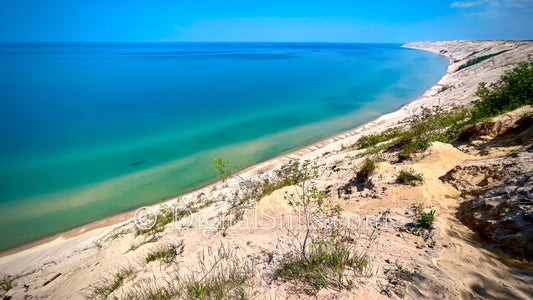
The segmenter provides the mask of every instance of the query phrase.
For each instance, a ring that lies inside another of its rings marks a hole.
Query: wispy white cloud
[[[464,8],[476,6],[484,3],[482,2],[484,1],[457,1],[452,3],[451,3],[450,7],[453,8]]]
[[[503,1],[506,5],[511,7],[522,8],[526,7],[531,6],[533,5],[533,0],[503,0]]]
[[[530,12],[533,8],[533,0],[475,0],[473,1],[456,1],[450,4],[451,9],[452,8],[460,9],[464,10],[464,16],[468,17],[470,16],[474,16],[492,19],[502,18],[512,10],[519,9],[524,12]]]
[[[520,8],[533,6],[533,0],[472,0],[465,1],[456,1],[451,3],[450,6],[452,8],[468,8],[480,5],[486,5],[496,7],[494,6],[511,7],[515,7]]]

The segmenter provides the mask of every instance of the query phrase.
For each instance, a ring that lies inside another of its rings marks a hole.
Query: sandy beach
[[[447,57],[450,62],[446,74],[421,96],[399,109],[356,128],[286,154],[249,167],[239,172],[242,177],[250,178],[271,172],[287,162],[308,160],[329,166],[353,154],[341,150],[348,146],[353,145],[360,137],[385,130],[418,113],[423,108],[441,107],[445,109],[468,104],[476,99],[474,94],[480,82],[494,82],[503,74],[521,61],[531,60],[533,56],[533,42],[495,41],[448,41],[408,43],[404,47],[434,52]],[[143,257],[149,250],[142,245],[137,252],[127,250],[140,239],[131,233],[121,235],[115,240],[109,240],[109,236],[124,228],[131,228],[134,211],[128,211],[43,239],[0,253],[0,272],[12,275],[31,287],[29,292],[36,297],[82,298],[84,289],[97,281],[97,277],[108,270],[123,265],[125,261],[136,261],[138,257]],[[435,180],[447,170],[462,162],[477,159],[472,156],[439,144],[432,148],[432,154],[412,166],[428,174],[427,183],[432,188],[415,190],[397,189],[395,196],[382,201],[365,201],[348,204],[345,209],[360,214],[377,214],[385,208],[391,209],[396,223],[405,221],[404,208],[422,199],[440,207],[442,211],[449,210],[457,204],[438,196],[443,194],[456,195],[458,191]],[[455,241],[445,227],[450,225],[443,222],[437,225],[440,236],[435,238],[440,246],[429,249],[427,269],[432,262],[444,269],[428,279],[439,287],[433,296],[441,296],[437,293],[453,292],[461,296],[462,288],[454,287],[453,278],[462,276],[459,271],[464,265],[453,261],[453,256],[480,251],[464,242]],[[282,251],[275,246],[281,230],[267,233],[258,231],[230,233],[227,237],[218,236],[214,239],[198,239],[194,230],[177,235],[164,231],[166,237],[174,242],[181,238],[187,241],[183,258],[195,256],[200,249],[224,242],[236,243],[244,253],[252,254],[258,251]],[[176,203],[179,197],[181,203],[190,203],[201,197],[216,199],[223,194],[229,194],[238,188],[238,180],[234,178],[224,182],[218,181],[196,190],[149,206],[157,210],[160,206]],[[385,254],[391,255],[403,247],[394,232],[385,234],[392,246],[383,246],[375,257],[385,266]],[[504,51],[508,51],[471,68],[457,72],[458,68],[474,55],[482,55]],[[258,203],[258,207],[277,207],[282,211],[283,191],[277,191]],[[285,299],[295,296],[287,292],[275,293],[275,287],[268,288],[261,284],[262,298],[274,295]],[[151,266],[135,278],[163,277],[166,271],[158,271],[159,266]],[[200,212],[207,215],[227,210],[227,204],[217,201]],[[380,298],[382,294],[371,288],[358,291],[357,298],[373,297]],[[408,248],[403,255],[396,255],[398,259],[408,259],[409,255],[417,255],[418,248]],[[396,172],[398,168],[385,163],[379,167],[382,172]],[[12,292],[17,299],[26,293],[20,283]],[[497,264],[484,267],[489,274],[502,266]],[[378,279],[365,279],[365,284],[375,287]],[[451,221],[460,233],[469,234],[455,221]],[[60,273],[52,283],[43,286],[43,282],[55,276]],[[435,283],[440,276],[446,279],[441,285]],[[133,287],[136,283],[130,282],[124,288]],[[481,262],[485,256],[474,254]],[[463,282],[466,286],[468,280],[475,280],[468,276]],[[331,291],[317,297],[327,297]],[[428,297],[428,290],[420,292]],[[67,286],[67,281],[76,283]]]

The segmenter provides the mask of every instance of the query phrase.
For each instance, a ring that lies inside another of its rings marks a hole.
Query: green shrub
[[[498,83],[488,86],[482,82],[479,86],[476,94],[480,99],[474,103],[472,111],[472,116],[469,122],[471,124],[515,109],[525,105],[529,105],[533,104],[533,62],[528,63],[522,62],[517,67],[503,75],[500,79]]]
[[[413,154],[427,149],[431,143],[436,141],[445,142],[449,142],[453,140],[458,136],[468,120],[469,114],[468,110],[462,106],[450,111],[445,111],[438,107],[432,109],[424,108],[420,114],[415,115],[406,121],[406,125],[404,129],[396,127],[381,134],[367,136],[360,139],[358,143],[360,149],[367,147],[365,152],[357,154],[360,157],[371,154],[375,154],[392,147],[399,148],[399,159],[409,159]],[[387,142],[380,145],[376,144],[381,142]]]
[[[515,109],[525,105],[533,105],[533,62],[528,63],[523,62],[500,78],[499,82],[490,86],[481,82],[476,94],[480,99],[474,103],[472,108],[459,107],[449,111],[445,111],[441,108],[437,107],[433,109],[424,108],[422,112],[411,117],[404,128],[396,127],[378,134],[370,135],[360,138],[356,144],[359,149],[367,149],[356,156],[361,157],[371,154],[375,154],[390,148],[399,148],[399,159],[409,159],[415,153],[426,150],[434,141],[445,142],[451,142],[457,138],[465,126]]]
[[[432,226],[433,221],[436,210],[432,210],[428,213],[424,212],[420,213],[420,214],[416,222],[416,225],[419,230],[424,229],[430,229]]]
[[[414,139],[410,141],[406,145],[402,146],[399,152],[399,158],[403,160],[409,159],[415,153],[428,149],[431,141],[428,139]]]
[[[375,163],[373,160],[367,159],[364,164],[360,170],[356,175],[357,179],[363,182],[366,182],[374,171],[375,171]]]
[[[410,170],[401,170],[397,179],[398,182],[402,184],[409,185],[413,185],[423,180],[423,175],[419,173],[417,173],[412,169],[408,169]]]
[[[393,127],[395,128],[390,128],[386,130],[381,133],[370,135],[364,136],[359,139],[356,144],[358,148],[359,149],[363,149],[368,148],[374,146],[379,143],[390,140],[397,137],[398,135],[402,133],[402,129],[399,127]]]
[[[12,277],[8,276],[7,276],[0,280],[0,289],[4,291],[5,292],[9,291],[12,287],[12,284],[14,280]]]

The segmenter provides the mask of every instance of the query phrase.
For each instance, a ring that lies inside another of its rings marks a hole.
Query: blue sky
[[[0,41],[103,41],[107,42],[142,41],[255,41],[338,42],[401,42],[425,40],[476,39],[533,39],[533,0],[483,0],[461,1],[428,0],[398,1],[383,0],[365,1],[329,1],[252,0],[246,1],[224,0],[153,0],[147,1],[121,0],[0,0]]]

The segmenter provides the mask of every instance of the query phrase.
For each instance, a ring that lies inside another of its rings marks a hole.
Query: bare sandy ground
[[[449,145],[435,143],[424,158],[408,165],[379,164],[375,179],[377,193],[360,192],[334,197],[330,201],[341,205],[349,216],[378,216],[387,211],[388,229],[377,232],[367,229],[359,230],[361,241],[374,240],[371,249],[367,249],[374,267],[374,276],[357,278],[355,290],[339,292],[326,289],[319,292],[317,298],[386,298],[382,291],[387,282],[387,273],[399,264],[412,273],[413,281],[409,287],[408,298],[441,298],[452,299],[481,297],[477,290],[481,290],[490,298],[527,298],[532,296],[533,281],[519,270],[510,267],[494,254],[483,248],[473,233],[456,218],[459,192],[438,178],[456,165],[465,161],[479,159],[476,155],[465,154]],[[5,294],[15,299],[36,298],[78,299],[88,295],[91,287],[125,266],[133,266],[137,272],[110,296],[121,297],[144,284],[156,284],[176,270],[157,262],[145,263],[144,259],[149,252],[165,245],[183,243],[183,251],[179,259],[180,269],[192,270],[198,256],[204,251],[225,243],[238,250],[240,254],[251,259],[258,274],[256,290],[260,299],[307,298],[288,284],[277,282],[269,277],[291,246],[286,228],[258,229],[228,230],[225,236],[213,230],[175,230],[169,225],[155,242],[147,241],[145,236],[136,236],[131,212],[87,225],[38,243],[6,253],[0,259],[0,272],[16,277],[13,288]],[[321,165],[319,187],[344,186],[354,175],[361,160],[350,158],[357,154],[357,150],[343,151],[343,145],[352,145],[363,135],[381,131],[420,111],[422,107],[440,106],[446,108],[469,103],[475,99],[474,94],[480,81],[492,83],[519,62],[533,59],[533,43],[502,41],[450,41],[410,43],[404,46],[434,52],[449,57],[450,63],[446,74],[422,96],[397,111],[339,135],[244,170],[240,175],[249,177],[268,172],[291,160],[311,160]],[[227,210],[229,204],[217,200],[223,195],[231,195],[238,187],[238,180],[232,179],[225,183],[218,182],[180,197],[180,204],[192,203],[203,197],[216,201],[201,211],[197,215],[207,219]],[[428,207],[434,207],[438,212],[434,231],[429,237],[410,234],[402,231],[413,219],[409,206],[422,202]],[[290,187],[275,192],[261,200],[256,207],[256,211],[266,207],[272,216],[290,210],[283,195]],[[393,183],[399,171],[406,166],[424,174],[424,184],[414,187],[407,187]],[[503,50],[509,51],[457,72],[457,68],[471,58],[498,52]],[[153,206],[175,205],[177,197]],[[246,220],[254,219],[254,210],[249,210]]]

